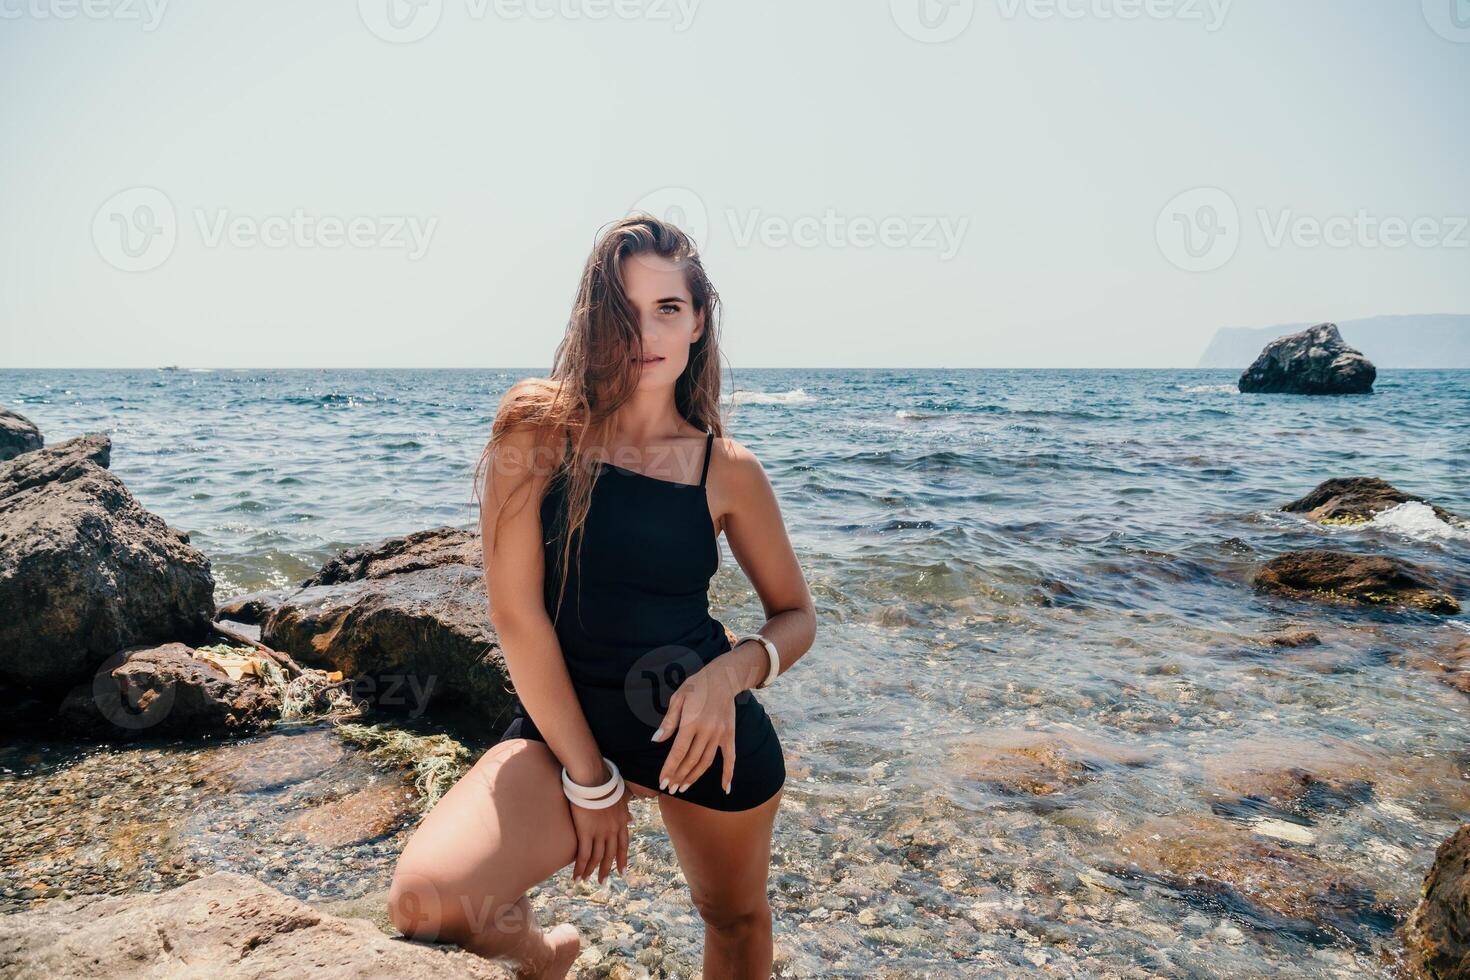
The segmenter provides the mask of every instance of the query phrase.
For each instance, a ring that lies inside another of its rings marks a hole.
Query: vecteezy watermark
[[[1201,24],[1212,33],[1222,28],[1234,0],[993,0],[999,17],[1007,22],[1023,19],[1040,21],[1061,20],[1131,21],[1138,20],[1172,21]],[[957,37],[969,27],[976,12],[976,0],[890,0],[890,15],[902,33],[923,43],[941,43]]]
[[[439,218],[394,214],[363,214],[347,216],[311,213],[299,206],[288,213],[260,215],[236,213],[227,208],[195,208],[190,211],[201,244],[207,248],[335,249],[344,248],[404,251],[411,262],[420,259],[427,251]],[[121,271],[138,272],[157,268],[173,254],[179,235],[178,213],[169,197],[155,187],[131,187],[112,196],[97,209],[92,221],[92,238],[101,258]]]
[[[916,40],[926,43],[940,43],[951,40],[964,32],[974,18],[976,4],[974,0],[890,0],[890,14],[895,23],[903,33]]]
[[[1470,43],[1470,0],[1422,0],[1423,13],[1428,24],[1435,33],[1448,40],[1457,43]]]
[[[611,18],[631,21],[668,22],[675,32],[684,32],[691,26],[701,0],[463,0],[466,15],[470,20],[479,21],[492,17],[502,21],[588,20],[599,21]],[[358,0],[359,16],[370,32],[384,41],[401,44],[422,40],[438,27],[444,12],[444,0]]]
[[[0,0],[0,20],[71,20],[79,18],[98,21],[109,20],[127,23],[136,21],[144,32],[151,32],[158,28],[169,0]]]
[[[744,247],[757,240],[766,247],[777,248],[792,245],[803,248],[871,248],[875,246],[896,249],[936,250],[940,261],[948,261],[959,251],[970,222],[968,216],[918,215],[892,215],[881,217],[862,215],[843,215],[828,207],[821,215],[784,216],[763,214],[759,209],[749,210],[743,215],[733,209],[725,212],[736,246]]]
[[[1167,203],[1156,219],[1155,235],[1160,250],[1169,261],[1187,272],[1206,272],[1221,268],[1233,258],[1240,244],[1241,232],[1238,207],[1231,196],[1220,188],[1202,187],[1183,192]]]
[[[1470,216],[1379,216],[1360,208],[1353,215],[1333,215],[1325,218],[1298,214],[1291,209],[1284,209],[1275,214],[1263,208],[1256,211],[1267,247],[1279,248],[1288,242],[1299,248],[1327,247],[1332,248],[1396,249],[1411,246],[1418,248],[1470,249]]]
[[[936,251],[941,262],[953,258],[961,248],[971,220],[966,216],[892,214],[888,215],[844,214],[830,207],[818,214],[785,215],[768,213],[760,209],[727,208],[721,213],[735,246],[744,248],[756,243],[769,248],[881,248]],[[711,212],[699,194],[685,187],[666,187],[642,196],[627,213],[644,212],[676,225],[694,239],[703,255],[709,251]]]
[[[1038,20],[1069,20],[1130,21],[1143,19],[1160,21],[1199,22],[1207,32],[1216,32],[1223,26],[1234,0],[996,0],[1001,16],[1008,21],[1022,17]]]
[[[1394,249],[1409,247],[1424,249],[1470,249],[1470,215],[1380,215],[1359,207],[1354,213],[1322,216],[1299,213],[1293,209],[1257,208],[1254,213],[1265,248],[1279,249],[1289,245],[1301,249],[1327,248]],[[1244,226],[1236,201],[1220,188],[1202,187],[1181,193],[1167,204],[1156,221],[1156,238],[1162,254],[1178,268],[1192,272],[1215,271],[1230,261],[1242,243]]]

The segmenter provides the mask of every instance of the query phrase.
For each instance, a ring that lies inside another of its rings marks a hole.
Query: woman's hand
[[[735,765],[735,697],[743,690],[729,668],[716,659],[690,676],[671,696],[669,708],[652,741],[664,741],[677,730],[678,735],[660,773],[660,789],[667,787],[673,792],[680,792],[700,777],[710,765],[718,749],[723,757],[722,787],[729,793]]]
[[[604,883],[615,861],[620,874],[625,875],[629,837],[628,828],[632,821],[629,805],[632,793],[625,785],[622,794],[616,803],[601,809],[588,808],[569,801],[578,844],[573,873],[574,880],[580,877],[590,879],[594,869],[598,871],[598,883]]]

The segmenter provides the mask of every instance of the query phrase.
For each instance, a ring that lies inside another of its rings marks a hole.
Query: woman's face
[[[640,321],[644,362],[633,366],[640,371],[639,386],[673,386],[687,366],[691,345],[703,335],[702,316],[694,310],[684,271],[673,261],[654,254],[638,254],[625,259],[621,266],[625,291]]]

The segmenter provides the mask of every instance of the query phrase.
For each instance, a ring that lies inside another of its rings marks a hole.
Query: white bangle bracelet
[[[600,809],[610,807],[622,798],[625,787],[620,780],[616,791],[603,799],[587,799],[572,796],[568,793],[568,798],[574,805],[590,809]]]
[[[763,680],[755,686],[759,688],[766,688],[776,679],[780,671],[780,663],[779,654],[775,645],[770,639],[757,632],[742,636],[736,642],[736,646],[747,640],[754,640],[759,642],[765,647],[769,660],[768,672]]]
[[[615,788],[620,784],[622,777],[614,762],[603,755],[603,760],[607,765],[612,774],[608,781],[598,786],[585,786],[575,783],[570,777],[564,765],[562,769],[562,780],[565,792],[570,798],[574,797],[582,799],[598,799]]]

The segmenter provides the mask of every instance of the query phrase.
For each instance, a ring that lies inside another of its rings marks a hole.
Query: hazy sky
[[[693,225],[725,305],[724,354],[737,368],[793,366],[1192,366],[1216,328],[1420,312],[1470,312],[1470,126],[1470,10],[1464,0],[845,0],[255,0],[244,4],[156,0],[0,0],[0,276],[0,366],[433,367],[550,365],[583,261],[599,228],[641,202]]]

